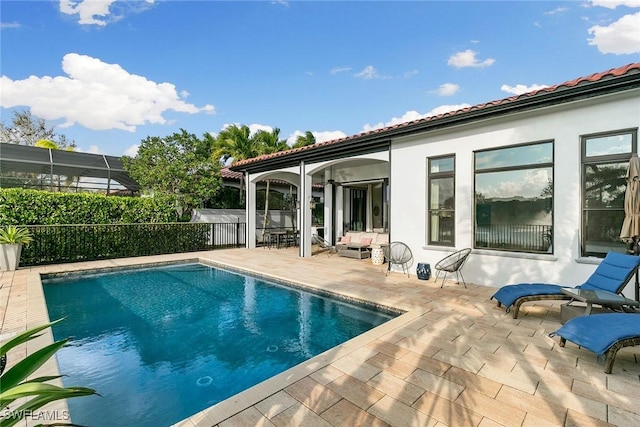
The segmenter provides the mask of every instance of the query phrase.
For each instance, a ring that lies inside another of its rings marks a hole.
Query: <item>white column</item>
[[[256,248],[256,184],[251,181],[250,174],[247,173],[245,177],[246,187],[246,191],[245,195],[246,199],[246,248]]]
[[[344,236],[344,206],[343,199],[344,191],[342,186],[337,186],[335,189],[335,212],[336,210],[335,220],[336,236]]]
[[[310,201],[312,193],[311,178],[306,172],[306,167],[303,161],[300,164],[300,186],[299,190],[300,204],[300,244],[299,253],[301,257],[310,257],[312,254],[312,240],[311,236],[312,232],[311,228],[312,224],[312,218],[310,205]]]
[[[326,184],[324,187],[324,237],[328,242],[333,243],[333,184]]]
[[[368,184],[367,188],[366,197],[366,218],[365,231],[370,232],[372,231],[373,221],[372,211],[373,207],[372,198],[372,185]]]

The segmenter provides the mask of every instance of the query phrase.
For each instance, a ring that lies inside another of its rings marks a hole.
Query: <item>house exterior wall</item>
[[[470,247],[474,249],[463,270],[467,282],[498,287],[508,283],[529,282],[551,282],[575,285],[582,283],[594,270],[600,259],[580,258],[581,213],[581,135],[640,127],[640,89],[553,107],[533,112],[517,113],[495,119],[480,121],[435,133],[432,131],[425,135],[393,140],[391,144],[390,183],[390,231],[392,240],[405,242],[412,250],[414,257],[414,270],[418,261],[433,264],[455,250]],[[552,254],[536,254],[509,252],[474,248],[474,151],[541,141],[554,141],[554,198],[553,223],[554,237]],[[455,154],[455,247],[444,247],[429,246],[427,242],[427,159],[431,157]]]

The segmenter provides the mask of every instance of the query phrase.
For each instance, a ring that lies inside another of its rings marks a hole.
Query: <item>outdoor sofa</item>
[[[367,232],[347,232],[343,237],[339,238],[336,244],[336,251],[339,256],[349,257],[358,259],[369,258],[371,255],[371,247],[381,247],[389,244],[389,237],[387,233]]]

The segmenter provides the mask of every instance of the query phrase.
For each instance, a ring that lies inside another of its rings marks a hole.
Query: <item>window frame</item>
[[[456,158],[455,154],[447,154],[427,158],[427,213],[426,211],[427,218],[426,239],[428,245],[444,247],[455,247],[456,233],[456,217],[455,213],[456,209],[456,180],[455,176],[456,172]],[[431,183],[432,179],[442,179],[445,178],[452,178],[453,182],[453,209],[431,209]],[[451,212],[453,219],[453,229],[452,231],[451,242],[434,241],[431,237],[431,229],[432,213],[435,212]],[[453,160],[453,167],[451,171],[437,172],[432,172],[431,169],[432,161],[440,160],[450,158]]]
[[[555,149],[556,143],[555,139],[546,139],[528,142],[512,144],[481,149],[473,151],[473,173],[472,177],[473,181],[473,199],[472,203],[473,209],[473,229],[472,236],[474,249],[504,252],[512,252],[532,254],[553,254],[554,246],[555,202]],[[477,246],[477,230],[478,226],[477,219],[477,175],[480,174],[537,169],[542,169],[545,168],[551,168],[551,181],[552,185],[551,200],[551,215],[550,236],[548,237],[550,244],[550,251],[544,252],[524,249],[504,248]],[[533,146],[545,144],[551,144],[551,161],[542,163],[532,163],[510,166],[502,166],[478,169],[476,164],[477,160],[477,154],[492,151],[507,150],[512,148]]]
[[[594,252],[587,252],[586,225],[585,216],[588,211],[607,211],[620,210],[617,208],[586,208],[586,167],[589,165],[598,165],[619,163],[624,162],[628,163],[634,153],[638,154],[638,128],[627,128],[616,130],[599,132],[595,133],[580,135],[580,219],[580,257],[596,257],[600,258],[604,257],[602,254]],[[608,155],[587,156],[586,149],[588,140],[597,138],[613,136],[631,134],[631,151],[626,153],[620,153]],[[624,213],[624,205],[622,209]],[[622,227],[622,222],[619,226]]]

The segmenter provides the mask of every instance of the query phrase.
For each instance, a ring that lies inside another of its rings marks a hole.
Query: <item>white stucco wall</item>
[[[455,249],[428,246],[426,237],[427,157],[455,154],[456,241],[455,250],[473,246],[473,184],[474,180],[473,151],[549,140],[554,140],[554,253],[550,255],[538,255],[474,249],[463,271],[467,282],[499,287],[507,283],[528,282],[551,282],[573,285],[581,284],[593,271],[599,259],[580,259],[581,186],[580,182],[581,154],[581,135],[640,127],[640,90],[635,92],[578,102],[533,113],[525,113],[463,126],[426,137],[400,139],[392,141],[391,156],[391,198],[390,229],[392,240],[408,243],[414,255],[413,273],[417,262],[427,262],[432,265]],[[634,287],[628,286],[625,295]]]

